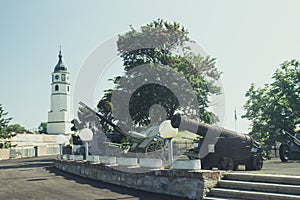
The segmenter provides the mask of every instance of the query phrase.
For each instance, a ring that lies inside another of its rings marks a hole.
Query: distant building
[[[51,90],[50,110],[48,113],[48,117],[47,130],[48,134],[72,134],[71,128],[72,124],[71,123],[72,117],[70,100],[70,75],[62,61],[62,54],[60,49],[58,57],[59,59],[57,64],[54,69],[54,71],[50,74],[52,75]]]

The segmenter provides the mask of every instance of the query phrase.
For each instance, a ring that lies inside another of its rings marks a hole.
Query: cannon
[[[183,131],[183,130],[191,132],[198,135],[199,139],[194,143],[194,148],[191,149],[184,153],[189,159],[201,159],[202,167],[204,169],[208,169],[217,168],[225,170],[233,170],[237,169],[238,165],[245,165],[247,170],[260,170],[263,166],[262,150],[261,145],[257,142],[250,136],[246,134],[239,134],[233,131],[222,128],[215,126],[210,125],[194,120],[189,119],[178,114],[173,116],[171,120],[171,124],[174,128],[178,128]],[[205,140],[206,137],[209,137],[209,140]]]
[[[98,118],[99,122],[101,121],[109,124],[112,128],[114,132],[109,132],[105,133],[106,138],[103,139],[105,143],[111,147],[117,147],[123,150],[124,153],[130,152],[141,153],[148,153],[157,151],[162,150],[165,145],[165,139],[159,135],[159,127],[155,126],[151,127],[144,131],[138,132],[130,130],[124,126],[118,125],[107,119],[102,115],[91,108],[82,102],[78,103],[86,109],[92,113]],[[84,125],[81,123],[79,123],[74,120],[73,122],[74,126],[72,130],[80,130],[84,128]]]
[[[300,160],[300,132],[296,132],[294,136],[288,132],[283,130],[283,134],[287,135],[292,141],[290,144],[286,143],[281,144],[279,150],[279,155],[282,162],[288,162],[288,160]]]

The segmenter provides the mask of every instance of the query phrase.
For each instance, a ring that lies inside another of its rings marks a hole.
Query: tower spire
[[[62,58],[61,45],[59,45],[59,53],[58,57],[59,59],[57,64],[54,69],[54,72],[62,71],[66,71],[67,69],[64,65],[62,61]]]
[[[59,59],[63,58],[62,57],[61,49],[61,45],[59,45]]]

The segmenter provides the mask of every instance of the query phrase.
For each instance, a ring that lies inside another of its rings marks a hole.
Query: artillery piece
[[[292,139],[292,143],[290,144],[284,143],[280,145],[279,152],[280,158],[282,162],[286,162],[289,160],[300,160],[300,133],[295,133],[295,135],[294,136],[288,132],[283,130],[282,132],[286,135]]]
[[[260,144],[248,135],[244,134],[239,134],[233,131],[218,127],[210,125],[183,117],[178,114],[174,115],[171,121],[171,125],[175,128],[179,128],[179,130],[184,130],[189,131],[200,136],[198,141],[194,142],[194,148],[187,151],[184,155],[188,156],[190,160],[191,159],[201,159],[202,168],[207,169],[217,168],[227,170],[232,170],[236,169],[238,165],[246,165],[246,170],[260,170],[263,165],[262,150]],[[209,142],[205,141],[205,137],[210,137]],[[205,155],[203,158],[201,154]]]
[[[78,103],[86,109],[95,115],[99,120],[99,122],[102,121],[110,125],[113,129],[113,133],[105,133],[106,139],[108,141],[104,142],[111,147],[118,147],[122,149],[124,153],[130,152],[141,153],[148,153],[157,151],[163,149],[165,142],[164,138],[160,137],[159,132],[159,127],[157,126],[151,127],[144,131],[138,132],[129,130],[125,131],[116,124],[109,120],[99,113],[95,111],[91,108],[82,102]],[[77,129],[81,130],[84,126],[78,123],[74,123],[75,127],[77,127],[72,130]]]

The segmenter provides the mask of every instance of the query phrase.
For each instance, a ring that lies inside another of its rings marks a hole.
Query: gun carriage
[[[282,162],[286,162],[289,160],[300,160],[300,133],[295,133],[295,135],[294,136],[288,132],[283,130],[283,134],[287,135],[292,141],[290,144],[286,143],[284,143],[280,145],[279,152],[280,158]]]
[[[117,147],[123,149],[123,153],[130,152],[143,153],[147,153],[154,152],[160,150],[164,147],[165,143],[165,139],[159,136],[159,127],[157,126],[151,127],[144,131],[139,132],[128,130],[126,131],[116,124],[109,120],[99,113],[95,111],[91,108],[82,102],[78,103],[84,108],[95,115],[98,120],[106,123],[112,127],[113,132],[109,132],[105,133],[106,139],[105,143],[111,147]],[[80,130],[84,128],[84,125],[79,123],[74,120],[73,122],[74,126],[73,130]]]

